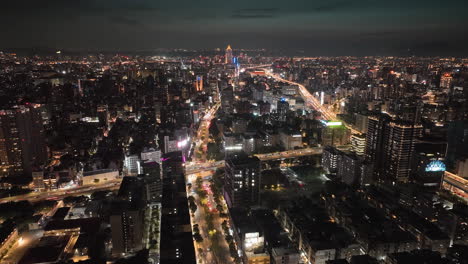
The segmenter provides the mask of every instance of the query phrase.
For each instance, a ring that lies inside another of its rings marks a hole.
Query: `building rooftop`
[[[110,169],[103,169],[99,170],[83,172],[83,176],[85,177],[87,176],[91,176],[99,174],[107,173],[116,171],[118,170]]]
[[[54,263],[60,260],[62,253],[69,241],[71,236],[66,235],[64,236],[46,236],[42,238],[37,246],[29,249],[23,257],[19,262],[19,264],[29,264],[50,263]]]

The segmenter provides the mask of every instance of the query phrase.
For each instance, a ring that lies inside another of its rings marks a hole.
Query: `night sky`
[[[229,43],[235,48],[260,48],[290,50],[304,50],[307,55],[442,55],[468,56],[468,3],[464,0],[320,0],[167,0],[4,0],[0,6],[0,49],[43,47],[63,49],[138,50],[158,48],[209,48],[224,47]]]

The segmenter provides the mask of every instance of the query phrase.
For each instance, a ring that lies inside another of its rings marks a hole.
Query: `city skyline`
[[[2,3],[0,13],[0,264],[430,264],[468,264],[468,45],[466,0],[289,0],[227,1],[211,0],[19,0]]]

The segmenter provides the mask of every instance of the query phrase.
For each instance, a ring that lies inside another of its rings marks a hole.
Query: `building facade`
[[[260,172],[261,172],[260,160],[256,157],[248,157],[239,155],[226,159],[226,170],[225,179],[224,196],[229,207],[240,207],[249,206],[255,204],[259,201],[259,193],[261,182]]]

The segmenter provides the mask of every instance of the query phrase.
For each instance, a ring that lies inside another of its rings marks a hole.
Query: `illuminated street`
[[[229,247],[222,234],[221,223],[225,220],[220,217],[216,207],[216,203],[214,202],[213,193],[210,189],[208,181],[203,180],[201,188],[207,193],[206,199],[202,201],[196,191],[197,185],[196,181],[199,178],[211,177],[213,173],[216,169],[224,166],[224,161],[214,162],[203,162],[206,158],[206,145],[209,139],[209,133],[208,129],[211,121],[215,116],[215,114],[220,105],[219,102],[209,110],[200,123],[196,138],[193,139],[196,143],[195,150],[202,149],[201,157],[199,159],[195,154],[192,162],[186,163],[186,175],[187,183],[192,185],[191,191],[187,190],[188,195],[192,195],[195,199],[198,208],[195,213],[191,215],[192,226],[198,224],[203,241],[199,243],[194,240],[197,259],[200,263],[210,264],[233,263],[232,258],[230,258]],[[206,218],[210,218],[213,227],[210,231]],[[208,209],[204,210],[203,201]]]
[[[66,189],[62,189],[45,192],[36,193],[34,192],[23,195],[16,196],[10,197],[0,198],[0,203],[15,201],[27,200],[31,202],[37,202],[43,200],[59,200],[65,197],[70,196],[76,196],[81,195],[90,194],[97,191],[114,190],[118,190],[120,185],[121,179],[115,179],[102,184],[98,184],[90,186],[82,186],[74,188]]]
[[[317,98],[310,93],[304,85],[291,81],[282,78],[277,74],[272,73],[271,69],[264,68],[261,70],[264,70],[266,75],[271,77],[280,82],[284,82],[293,85],[297,85],[299,88],[299,92],[303,99],[310,108],[320,112],[325,119],[330,120],[337,120],[337,115],[331,110],[324,107]],[[346,127],[351,130],[352,134],[363,134],[359,131],[358,131],[351,126],[343,122]]]

